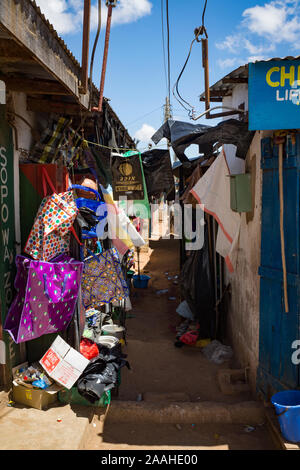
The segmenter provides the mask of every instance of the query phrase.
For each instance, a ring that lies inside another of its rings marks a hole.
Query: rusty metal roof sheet
[[[223,98],[231,95],[233,88],[239,83],[247,83],[248,79],[248,63],[243,65],[242,65],[225,76],[214,84],[210,86],[210,90],[212,94],[212,97],[215,101],[219,98],[221,102]],[[293,56],[287,56],[283,58],[272,58],[260,61],[255,61],[258,62],[282,61],[289,60],[300,60],[300,56],[295,57]],[[205,97],[205,91],[200,96],[200,101],[204,101]]]
[[[80,80],[81,72],[81,65],[69,49],[63,39],[59,35],[52,24],[49,21],[42,12],[35,0],[12,0],[21,7],[27,17],[39,28],[39,32],[47,42],[49,48],[56,54],[62,55],[65,54],[70,60],[69,65],[71,65],[72,71]],[[108,98],[104,98],[112,116],[116,119],[124,130],[128,138],[132,142],[134,142],[123,124],[108,102]],[[97,97],[99,94],[99,89],[93,84],[93,92]],[[33,6],[30,12],[28,9],[28,5]],[[31,13],[33,8],[34,13]],[[43,23],[44,27],[41,27]]]

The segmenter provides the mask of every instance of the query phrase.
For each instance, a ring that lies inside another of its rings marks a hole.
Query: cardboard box
[[[74,384],[80,376],[89,363],[88,359],[71,347],[59,336],[57,337],[40,361],[40,363],[50,377],[63,386],[68,389],[71,389]]]
[[[38,389],[28,388],[18,384],[14,380],[12,389],[13,395],[13,400],[17,403],[41,410],[47,408],[52,404],[56,402],[58,397],[58,393],[61,389],[60,385],[54,384],[44,390]]]

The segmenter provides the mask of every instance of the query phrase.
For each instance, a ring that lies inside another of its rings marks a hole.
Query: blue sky
[[[120,0],[119,4],[114,10],[104,95],[111,99],[111,104],[132,137],[137,137],[142,141],[140,148],[148,144],[152,131],[160,127],[163,121],[163,105],[167,94],[163,55],[161,16],[161,0]],[[205,23],[209,37],[210,80],[212,84],[232,70],[247,62],[274,57],[296,56],[300,54],[300,9],[299,0],[276,0],[272,1],[248,0],[208,0]],[[186,59],[191,42],[194,38],[194,29],[201,25],[204,0],[169,0],[171,83],[171,100],[174,118],[190,122],[188,114],[173,97],[172,88]],[[79,62],[81,62],[82,16],[83,0],[36,0],[42,11],[57,30]],[[200,103],[198,98],[204,87],[201,51],[201,44],[194,43],[190,60],[179,84],[179,89],[182,96],[195,107],[195,112],[199,114],[204,111],[204,103]],[[95,59],[93,81],[99,88],[105,29],[105,18],[107,7],[102,5],[103,25]],[[91,52],[96,29],[97,10],[96,1],[92,0],[91,41],[90,48]]]

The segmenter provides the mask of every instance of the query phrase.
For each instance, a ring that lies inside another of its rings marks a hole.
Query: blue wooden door
[[[299,302],[300,268],[299,234],[300,226],[299,214],[300,198],[300,140],[298,134],[296,140],[287,139],[284,155],[284,220],[285,243],[288,284],[289,312],[285,313],[283,294],[283,279],[280,234],[280,214],[278,160],[278,146],[272,146],[271,139],[262,139],[262,160],[261,165],[263,172],[261,244],[260,291],[260,340],[259,363],[257,382],[258,388],[264,395],[268,397],[279,390],[299,388],[299,366],[292,363],[292,345],[294,341],[300,339],[299,328]]]

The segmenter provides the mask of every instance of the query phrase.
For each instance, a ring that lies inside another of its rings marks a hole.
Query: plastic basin
[[[151,277],[144,275],[134,275],[133,278],[133,284],[135,288],[140,288],[145,289],[148,287],[148,283],[151,278]]]
[[[104,325],[101,330],[101,334],[105,336],[107,335],[112,336],[116,338],[121,339],[125,330],[125,328],[121,326],[115,325]]]
[[[287,391],[279,392],[272,397],[271,401],[274,406],[280,426],[283,437],[287,440],[291,442],[296,443],[300,442],[300,391],[296,390]]]

